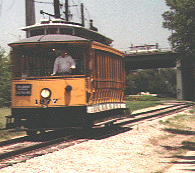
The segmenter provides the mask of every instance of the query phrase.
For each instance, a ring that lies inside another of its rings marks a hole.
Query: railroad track
[[[59,149],[55,148],[51,148],[54,147],[52,145],[58,144],[58,148],[64,148],[59,144],[61,143],[65,144],[64,143],[65,140],[67,142],[64,147],[71,146],[70,142],[75,140],[73,135],[70,134],[61,136],[56,131],[54,132],[50,132],[43,134],[39,134],[32,138],[28,137],[30,136],[26,136],[6,141],[0,143],[0,168],[1,168],[18,163],[18,162],[22,162],[28,159],[42,155],[53,152]],[[56,136],[57,137],[52,137],[52,136]]]
[[[0,143],[0,168],[1,168],[25,161],[28,159],[49,153],[77,144],[83,142],[87,141],[91,139],[101,139],[131,130],[133,125],[146,121],[170,115],[170,114],[179,112],[190,107],[192,105],[180,103],[175,105],[174,104],[168,105],[164,105],[166,106],[154,110],[152,109],[137,113],[135,111],[130,117],[118,120],[110,126],[106,126],[104,129],[101,124],[93,127],[90,131],[80,130],[73,129],[65,133],[62,131],[59,132],[66,135],[59,135],[58,131],[50,132],[46,133],[42,135],[40,134],[35,137],[37,138],[32,139],[27,136],[14,139],[6,141]]]
[[[184,110],[184,109],[189,107],[193,105],[188,105],[181,103],[180,104],[165,106],[158,109],[152,109],[140,112],[141,113],[135,113],[131,115],[135,117],[133,119],[131,118],[127,118],[124,120],[119,121],[116,123],[120,123],[120,125],[132,124],[135,123],[139,122],[143,120],[148,120],[146,119],[150,120],[153,119],[157,117],[158,118],[165,116],[167,116],[174,113],[177,113]]]

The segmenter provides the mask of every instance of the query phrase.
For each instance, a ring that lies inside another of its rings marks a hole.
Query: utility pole
[[[26,14],[26,26],[34,25],[35,23],[35,7],[34,0],[25,0]]]
[[[85,25],[84,10],[84,6],[82,2],[81,4],[81,20],[83,28]]]
[[[69,5],[68,0],[65,0],[65,17],[66,21],[69,21]]]
[[[59,0],[54,0],[54,14],[55,18],[60,18],[60,11],[59,4]]]

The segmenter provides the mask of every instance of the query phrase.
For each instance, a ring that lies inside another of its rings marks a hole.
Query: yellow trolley
[[[34,25],[23,28],[27,35],[25,39],[9,44],[12,49],[11,54],[12,67],[11,94],[12,103],[11,107],[12,113],[7,119],[6,129],[17,128],[27,130],[27,135],[42,130],[72,127],[80,127],[91,126],[100,122],[104,122],[122,115],[126,106],[123,100],[124,96],[125,78],[123,58],[123,53],[111,47],[112,40],[96,32],[78,25],[67,23],[61,19],[55,20],[42,23],[38,25]],[[56,58],[58,50],[66,49],[76,62],[76,68],[70,74],[66,74],[62,76],[52,76],[54,62]]]

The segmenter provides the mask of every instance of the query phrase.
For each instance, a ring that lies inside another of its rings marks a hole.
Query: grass
[[[189,111],[189,113],[194,114],[195,112],[195,107]]]
[[[193,111],[189,111],[189,112],[190,114],[179,114],[175,116],[164,121],[161,120],[158,122],[164,125],[166,125],[167,129],[169,128],[173,129],[177,129],[179,131],[184,130],[182,131],[187,130],[195,129],[194,128],[194,124],[191,122],[194,122],[195,124],[195,115],[194,113],[190,113],[191,112]]]
[[[177,100],[174,98],[169,98],[171,97],[165,98],[160,98],[156,96],[148,95],[128,95],[130,96],[125,96],[126,104],[129,109],[130,107],[130,110],[131,112],[137,110],[145,108],[150,107],[156,106],[162,104],[163,101],[170,100]]]
[[[126,104],[128,108],[130,108],[131,111],[133,111],[145,108],[150,107],[156,106],[161,104],[161,102],[157,101],[126,101]]]
[[[171,156],[172,154],[173,162],[178,160],[176,159],[179,158],[181,156],[185,155],[186,152],[190,150],[195,150],[195,137],[194,139],[195,131],[195,126],[194,128],[195,120],[195,113],[194,108],[190,110],[189,113],[185,114],[179,114],[175,116],[164,121],[159,121],[159,123],[165,125],[165,127],[163,130],[175,135],[181,135],[183,136],[183,140],[181,141],[180,145],[175,145],[171,146],[172,150],[170,150]]]
[[[124,99],[128,101],[156,101],[171,100],[175,100],[175,98],[167,97],[162,97],[150,95],[126,95]]]
[[[10,115],[11,115],[11,109],[9,108],[7,108],[3,107],[5,108],[0,108],[0,128],[6,127],[5,126],[6,120],[5,116]]]
[[[160,120],[159,123],[164,125],[163,129],[166,133],[164,135],[150,138],[148,142],[154,146],[161,146],[161,149],[156,151],[155,152],[162,156],[159,157],[166,157],[171,158],[170,163],[177,163],[180,158],[183,158],[188,151],[194,151],[195,149],[195,137],[194,139],[195,131],[195,125],[194,127],[195,121],[195,112],[194,108],[188,112],[181,114],[177,114],[176,116],[169,118],[165,120]],[[159,172],[164,172],[164,170],[170,168],[166,166],[163,170],[159,170]]]
[[[25,132],[11,132],[8,130],[0,130],[0,141],[1,141],[13,138],[13,137],[18,136],[25,135]],[[11,110],[10,108],[2,107],[4,108],[0,108],[0,128],[4,128],[6,123],[6,119],[5,116],[10,115],[11,115]]]

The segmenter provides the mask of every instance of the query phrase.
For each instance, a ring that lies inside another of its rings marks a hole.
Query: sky
[[[166,5],[165,0],[97,0],[69,0],[69,5],[72,7],[68,8],[73,15],[72,21],[77,22],[81,22],[80,15],[80,3],[83,3],[85,9],[84,13],[86,18],[85,23],[86,27],[89,27],[89,20],[93,19],[94,26],[98,28],[98,32],[114,40],[113,47],[122,51],[129,51],[132,43],[134,46],[148,44],[154,44],[159,43],[159,47],[163,49],[170,49],[171,45],[167,39],[172,34],[169,30],[162,27],[163,20],[162,15],[165,11],[169,11],[169,9]],[[25,0],[0,0],[0,45],[7,53],[11,49],[7,45],[8,43],[13,42],[26,37],[25,31],[19,30],[25,26]],[[40,12],[41,8],[45,12],[53,14],[54,12],[54,8],[52,4],[53,0],[36,0],[35,5],[36,23],[40,23],[40,19],[49,18],[45,15],[44,17]],[[60,0],[61,4],[65,2],[65,0]],[[45,3],[37,3],[39,2],[47,2]]]

